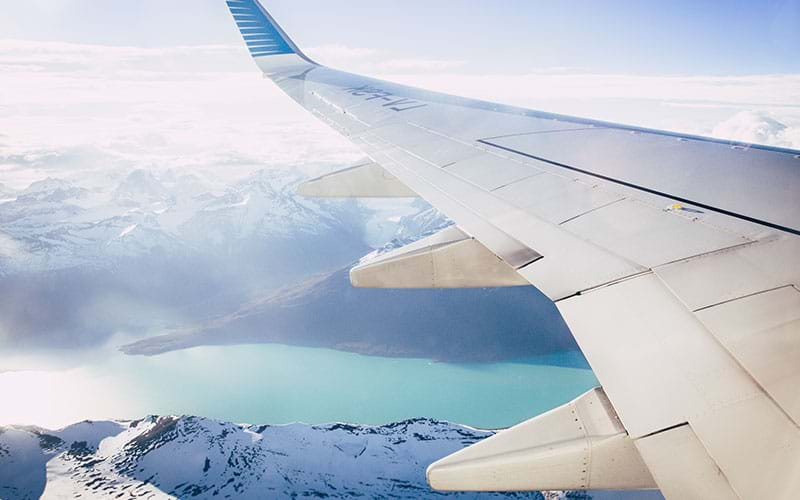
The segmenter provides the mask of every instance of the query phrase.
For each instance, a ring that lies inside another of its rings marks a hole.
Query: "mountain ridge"
[[[323,347],[373,356],[423,358],[446,362],[496,362],[578,350],[573,338],[554,306],[533,287],[518,287],[506,289],[421,290],[382,290],[353,288],[349,281],[349,267],[331,273],[317,275],[251,302],[233,313],[200,324],[153,336],[122,346],[120,350],[131,355],[156,355],[175,350],[205,345],[223,345],[247,343],[277,343],[310,347]]]
[[[427,463],[488,436],[493,433],[421,417],[377,427],[339,423],[320,425],[291,424],[282,426],[233,424],[192,416],[150,416],[140,420],[83,422],[55,431],[31,427],[0,427],[0,497],[10,500],[59,497],[81,491],[81,498],[145,497],[150,498],[280,498],[296,497],[347,498],[366,496],[373,498],[409,498],[451,496],[458,498],[478,498],[473,494],[444,495],[430,490],[425,483],[424,470]],[[524,497],[520,495],[488,495],[479,498]]]
[[[436,460],[495,433],[429,418],[418,418],[377,426],[336,423],[317,425],[296,424],[280,425],[233,424],[194,416],[153,416],[136,420],[82,422],[54,431],[34,427],[18,426],[0,427],[0,498],[11,500],[53,499],[79,496],[83,499],[134,498],[237,498],[244,499],[312,497],[317,498],[352,498],[356,497],[408,499],[429,498],[491,499],[496,498],[654,500],[662,498],[657,492],[609,492],[447,493],[430,490],[425,479],[425,467]]]

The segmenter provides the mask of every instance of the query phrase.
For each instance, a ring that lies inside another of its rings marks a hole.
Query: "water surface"
[[[582,367],[579,356],[569,355],[509,363],[465,365],[432,362],[428,360],[371,357],[325,349],[265,344],[217,347],[202,347],[151,357],[136,357],[106,351],[82,360],[80,366],[58,371],[24,371],[0,373],[0,424],[18,423],[57,427],[84,419],[136,418],[149,414],[195,414],[227,421],[276,424],[292,422],[321,423],[337,421],[371,424],[380,424],[413,417],[426,416],[486,428],[510,426],[563,403],[598,384],[592,372]]]

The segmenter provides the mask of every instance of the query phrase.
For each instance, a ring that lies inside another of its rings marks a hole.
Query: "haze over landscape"
[[[490,432],[481,430],[508,426],[572,399],[598,383],[553,305],[534,288],[458,290],[362,290],[349,287],[348,271],[361,257],[403,245],[449,225],[448,220],[421,200],[311,200],[295,195],[301,181],[354,164],[364,156],[350,143],[307,114],[257,73],[221,1],[179,2],[170,7],[148,0],[119,11],[87,8],[85,0],[32,1],[26,6],[0,0],[6,14],[0,24],[0,193],[0,481],[0,498],[34,498],[82,489],[98,498],[130,490],[187,497],[221,492],[257,498],[261,488],[345,497],[355,484],[372,496],[417,498],[425,489],[424,466]],[[518,46],[542,46],[533,30],[506,55],[492,42],[476,47],[474,29],[499,40],[516,24],[513,14],[492,12],[489,29],[474,4],[462,8],[464,27],[444,4],[426,7],[419,1],[393,11],[397,27],[421,16],[419,39],[400,45],[367,30],[359,37],[358,23],[390,7],[356,2],[343,8],[341,23],[321,22],[326,7],[310,1],[319,30],[307,27],[293,2],[276,1],[276,10],[314,59],[340,68],[440,91],[562,113],[775,146],[800,148],[800,68],[776,48],[797,43],[791,22],[800,20],[795,2],[778,2],[762,12],[775,27],[744,53],[752,65],[735,72],[736,58],[695,28],[670,52],[665,34],[655,30],[651,40],[623,57],[589,58],[569,49],[566,35],[547,32],[564,57],[557,65],[543,49],[524,53]],[[452,40],[428,49],[423,42],[435,38],[449,18]],[[565,14],[542,7],[539,24],[564,24]],[[199,460],[165,473],[164,463],[188,453]],[[709,13],[678,1],[677,12],[704,19]],[[194,9],[198,24],[189,30],[182,9]],[[682,68],[689,46],[704,47]],[[598,42],[605,54],[625,41]],[[664,54],[662,70],[646,52]],[[728,21],[750,26],[735,13],[727,12]],[[348,473],[330,469],[340,459]]]

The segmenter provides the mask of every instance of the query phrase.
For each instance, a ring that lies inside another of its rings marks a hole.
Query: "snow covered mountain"
[[[425,482],[424,469],[429,463],[491,434],[463,426],[426,419],[417,419],[376,427],[342,424],[318,425],[255,426],[225,423],[196,417],[150,417],[136,421],[83,422],[58,431],[21,427],[0,428],[0,498],[7,500],[73,498],[79,494],[82,499],[117,498],[224,498],[253,499],[311,497],[320,498],[428,498],[444,496],[460,498],[493,498],[510,496],[465,494],[443,495],[430,490]],[[537,494],[518,494],[509,497],[542,498]]]
[[[0,184],[0,202],[10,201],[16,197],[16,191],[9,187],[1,183]]]
[[[234,311],[253,296],[314,274],[338,269],[370,251],[363,238],[363,222],[370,212],[354,201],[319,201],[303,199],[295,194],[295,187],[304,177],[303,172],[290,169],[264,169],[236,181],[216,182],[196,173],[135,171],[100,181],[100,186],[49,178],[0,200],[0,296],[0,331],[7,332],[0,347],[77,347],[97,344],[116,331],[139,335],[151,328],[160,328]]]
[[[355,201],[307,201],[293,194],[295,187],[302,179],[302,173],[294,170],[267,170],[259,171],[238,182],[228,185],[213,182],[191,174],[179,174],[169,171],[158,176],[149,171],[135,170],[112,185],[84,187],[64,180],[50,178],[35,182],[23,191],[16,193],[6,188],[0,189],[0,239],[7,243],[0,246],[0,276],[20,272],[40,272],[84,266],[95,268],[112,268],[122,258],[195,254],[200,255],[229,256],[240,248],[269,259],[269,252],[263,253],[266,239],[276,248],[282,248],[280,242],[310,235],[334,235],[359,240],[365,211]]]
[[[152,416],[141,420],[82,422],[57,431],[28,427],[0,427],[0,498],[7,500],[61,499],[66,498],[96,499],[229,498],[243,499],[332,498],[408,499],[437,498],[487,499],[496,498],[528,498],[554,500],[664,500],[658,492],[544,492],[503,494],[445,493],[431,491],[425,480],[425,468],[435,460],[489,436],[494,433],[451,423],[422,418],[378,426],[342,424],[315,425],[295,424],[281,426],[233,424],[197,417]]]
[[[391,239],[371,253],[362,257],[359,261],[363,262],[376,257],[379,255],[401,247],[436,233],[450,226],[454,223],[436,209],[432,207],[427,206],[416,212],[399,218],[397,222],[396,227]]]

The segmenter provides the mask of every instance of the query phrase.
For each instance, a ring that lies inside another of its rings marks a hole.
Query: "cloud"
[[[246,58],[238,59],[237,55],[246,55],[246,50],[243,45],[208,45],[150,48],[81,44],[62,42],[45,42],[22,40],[0,40],[0,64],[7,69],[24,68],[40,71],[76,71],[107,72],[111,70],[151,69],[162,72],[194,70],[207,72],[226,71],[234,68],[243,71],[248,68],[242,62],[248,62]]]
[[[465,66],[466,61],[450,60],[418,59],[392,59],[380,63],[376,66],[376,70],[394,73],[394,72],[435,71],[439,71],[457,69]]]
[[[651,75],[592,73],[580,68],[563,67],[543,68],[520,74],[489,74],[475,71],[476,64],[469,64],[465,61],[399,57],[385,51],[340,45],[327,45],[311,49],[310,54],[322,63],[344,70],[441,92],[559,113],[699,135],[725,134],[725,128],[715,131],[718,125],[737,113],[748,110],[766,114],[781,123],[790,124],[800,119],[800,74],[731,75]],[[797,144],[792,126],[782,135],[769,134],[758,137],[757,141],[778,145]]]
[[[441,60],[433,59],[396,57],[391,54],[371,48],[351,47],[338,44],[333,44],[311,48],[306,51],[308,55],[319,62],[336,68],[365,73],[381,72],[386,73],[411,73],[435,71],[439,72],[462,68],[467,61],[455,60]]]
[[[719,123],[742,111],[751,110],[768,114],[780,122],[790,124],[800,119],[800,75],[692,76],[668,76],[612,74],[595,74],[567,69],[561,73],[554,68],[539,72],[522,74],[476,74],[451,71],[393,73],[387,72],[373,76],[432,90],[552,112],[693,134],[710,135]]]
[[[393,74],[394,78],[415,85],[423,85],[439,90],[449,89],[457,92],[494,99],[517,100],[548,98],[623,99],[652,99],[703,104],[778,106],[800,108],[800,75],[763,75],[720,77],[714,76],[650,76],[619,74],[599,74],[568,72],[559,73],[549,70],[541,72],[521,74],[456,74],[439,71],[422,75]]]
[[[490,74],[475,71],[475,65],[462,60],[445,60],[404,57],[371,48],[351,47],[343,45],[327,45],[309,49],[309,54],[325,64],[348,71],[368,74],[381,78],[433,90],[541,109],[541,103],[546,101],[579,100],[591,111],[593,100],[625,100],[630,102],[644,100],[660,101],[673,107],[692,108],[728,108],[769,110],[773,109],[790,114],[800,114],[800,74],[731,75],[639,75],[633,74],[591,73],[581,68],[562,67],[544,68],[519,74]],[[719,120],[711,120],[705,126],[707,134]]]
[[[70,43],[0,40],[0,65],[3,69],[3,87],[0,96],[0,128],[5,135],[0,142],[0,172],[4,183],[19,188],[46,176],[85,180],[124,175],[130,169],[190,169],[225,179],[237,178],[269,165],[294,165],[321,173],[325,167],[358,160],[362,154],[349,142],[309,115],[259,74],[243,46],[209,45],[162,48],[116,47]],[[369,48],[327,45],[308,51],[322,62],[345,69],[434,90],[554,112],[696,134],[729,135],[755,142],[798,146],[797,131],[800,115],[800,75],[698,76],[653,76],[589,73],[575,68],[551,68],[523,74],[472,74],[463,62],[399,57]],[[745,110],[787,125],[783,131],[738,122],[725,123]]]
[[[304,50],[309,56],[321,62],[332,65],[343,62],[362,61],[370,58],[378,54],[377,49],[367,48],[351,47],[339,44],[331,44],[309,48]]]
[[[181,168],[204,171],[224,180],[236,179],[264,167],[295,165],[317,172],[321,165],[339,164],[357,160],[362,155],[353,145],[303,111],[270,82],[261,77],[243,47],[205,46],[150,49],[42,42],[0,41],[0,64],[5,65],[0,103],[0,130],[7,131],[0,144],[0,171],[4,183],[19,189],[40,178],[55,176],[85,182],[122,174],[137,167],[155,170]]]
[[[800,149],[800,122],[791,127],[777,120],[765,112],[747,111],[741,111],[714,127],[712,134],[717,137],[735,140],[750,143],[767,144]]]

